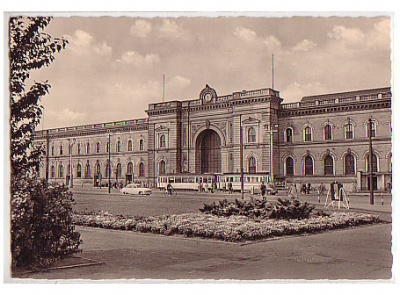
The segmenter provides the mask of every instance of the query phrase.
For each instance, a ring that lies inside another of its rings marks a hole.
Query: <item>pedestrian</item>
[[[261,195],[263,198],[264,199],[265,199],[266,187],[265,183],[264,182],[263,180],[260,186]]]
[[[321,183],[318,188],[318,203],[320,203],[320,199],[323,192],[324,187],[322,183]]]
[[[297,189],[296,184],[292,184],[289,188],[288,197],[289,198],[293,200],[293,199],[297,199],[298,197],[297,193]]]
[[[214,182],[212,185],[212,193],[216,192],[217,188],[217,184]]]
[[[308,183],[307,186],[307,194],[310,194],[311,188],[311,183]]]
[[[228,186],[229,194],[232,194],[233,188],[231,181],[230,183],[229,181]]]
[[[172,195],[172,187],[171,183],[168,183],[167,186],[167,191],[168,195]]]

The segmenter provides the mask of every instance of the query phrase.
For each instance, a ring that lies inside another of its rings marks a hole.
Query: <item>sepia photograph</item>
[[[3,242],[10,253],[4,264],[6,282],[14,284],[88,281],[92,283],[111,282],[265,282],[370,282],[393,283],[393,194],[395,183],[392,173],[393,153],[393,12],[348,13],[198,12],[75,13],[51,12],[9,12],[4,13],[5,35],[5,104],[8,109],[4,118],[7,135],[3,142],[8,152],[4,166],[9,179],[5,183],[5,220],[9,220],[9,232]]]

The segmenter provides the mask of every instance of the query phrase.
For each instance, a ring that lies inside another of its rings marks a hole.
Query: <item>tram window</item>
[[[175,183],[175,179],[172,177],[173,178],[169,178],[169,183]]]
[[[182,177],[175,177],[175,183],[182,183]]]

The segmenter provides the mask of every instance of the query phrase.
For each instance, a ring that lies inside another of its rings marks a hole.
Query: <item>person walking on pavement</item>
[[[232,183],[230,182],[229,181],[228,186],[229,194],[232,194],[233,186],[232,188]]]
[[[293,200],[293,199],[297,199],[298,197],[296,184],[292,184],[289,188],[288,197],[289,198]]]
[[[263,198],[264,199],[265,199],[266,187],[264,182],[263,180],[260,186],[261,195]]]

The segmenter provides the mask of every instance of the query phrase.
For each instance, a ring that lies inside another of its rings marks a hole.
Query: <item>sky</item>
[[[66,17],[56,16],[44,31],[54,37],[65,37],[69,42],[67,48],[56,56],[55,61],[48,67],[32,73],[32,80],[48,80],[52,87],[49,94],[42,99],[44,118],[38,129],[44,129],[148,117],[145,111],[150,103],[162,102],[164,74],[166,78],[165,101],[196,99],[206,84],[215,89],[218,95],[227,95],[237,91],[272,87],[272,53],[274,57],[274,88],[279,91],[285,103],[299,101],[303,96],[384,87],[389,87],[391,83],[391,20],[389,16],[359,17],[275,17],[271,15],[250,14],[245,17],[232,17],[213,15],[209,17],[170,17],[164,13],[157,17],[149,14],[138,17],[85,16]]]

